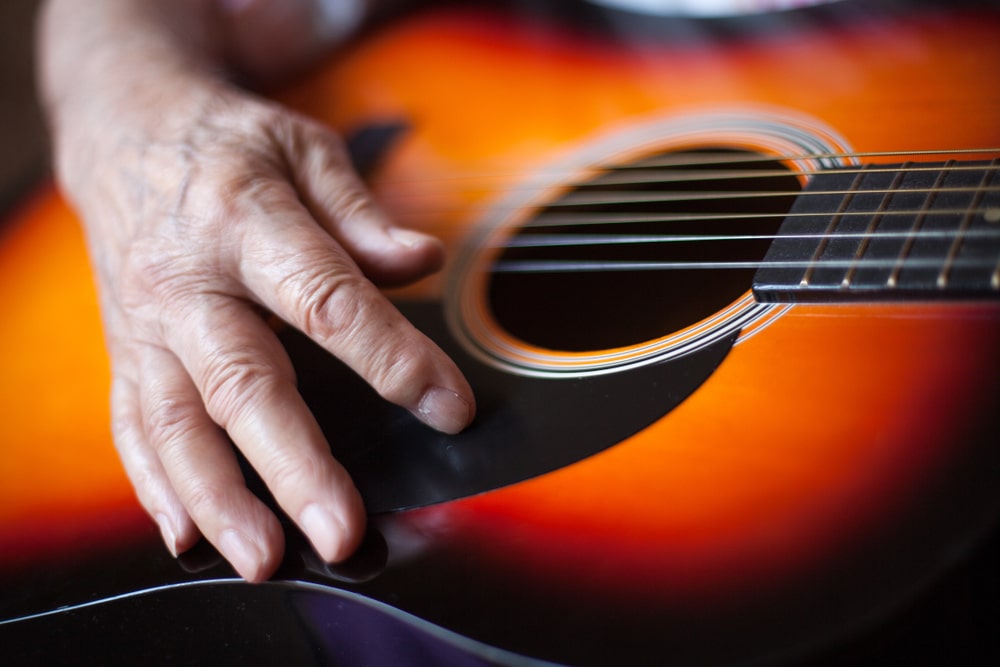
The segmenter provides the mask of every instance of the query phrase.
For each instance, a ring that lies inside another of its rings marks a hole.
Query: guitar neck
[[[816,302],[981,300],[1000,298],[1000,188],[997,160],[885,165],[831,169],[813,177],[795,202],[754,279],[753,293],[761,303]]]

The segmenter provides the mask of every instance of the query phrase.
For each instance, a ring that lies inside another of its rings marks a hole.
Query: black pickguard
[[[439,303],[408,303],[398,304],[403,313],[451,356],[466,375],[476,393],[478,415],[473,425],[460,435],[448,436],[426,427],[405,410],[387,403],[351,370],[297,332],[289,330],[281,334],[298,373],[300,389],[330,441],[334,455],[348,469],[372,514],[446,501],[491,490],[561,468],[611,447],[660,419],[692,393],[713,373],[731,349],[735,334],[682,357],[621,372],[582,378],[555,379],[519,376],[492,367],[467,354],[446,329]]]

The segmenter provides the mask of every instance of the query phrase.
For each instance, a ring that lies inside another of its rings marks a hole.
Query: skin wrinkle
[[[219,527],[218,536],[230,527],[240,525],[255,516],[273,548],[275,538],[280,536],[280,530],[274,517],[243,487],[242,478],[232,452],[219,428],[208,418],[203,409],[196,407],[188,414],[198,430],[191,439],[174,439],[155,445],[171,484],[182,492],[187,510],[201,525],[214,525]],[[177,363],[171,354],[154,354],[145,356],[145,374],[155,373],[156,367],[166,365],[160,375],[164,382],[140,387],[142,402],[153,403],[160,399],[158,392],[183,391],[190,380],[177,374]],[[242,573],[252,581],[266,572],[274,557],[280,558],[281,546],[279,541],[276,549],[261,550],[261,560]],[[191,454],[196,450],[210,455],[213,462],[211,475],[200,474]]]
[[[408,348],[401,346],[390,353],[386,349],[381,350],[380,358],[373,360],[372,368],[381,369],[372,384],[376,387],[382,397],[391,402],[406,406],[412,410],[418,408],[418,403],[428,386],[421,380],[428,375],[429,369],[425,368],[422,361],[409,353]]]
[[[209,416],[224,429],[231,430],[235,425],[250,422],[254,411],[261,403],[296,387],[292,373],[282,368],[275,368],[272,364],[259,362],[256,354],[251,360],[227,350],[224,358],[206,363],[198,382],[200,392]]]
[[[334,481],[322,473],[324,469],[316,455],[309,455],[292,459],[282,456],[273,450],[268,450],[266,459],[257,461],[261,472],[267,479],[275,480],[275,491],[282,495],[288,494],[279,492],[304,486],[320,488],[330,487]],[[286,512],[295,513],[298,508],[294,507],[286,507]]]
[[[112,396],[119,400],[112,400],[112,425],[115,445],[122,456],[126,472],[135,489],[139,501],[146,510],[159,524],[168,548],[174,556],[194,545],[197,534],[192,521],[172,488],[166,483],[163,467],[157,454],[148,446],[140,409],[137,403],[138,387],[134,382],[118,376],[113,380]]]
[[[340,340],[355,339],[358,335],[358,328],[367,314],[366,299],[358,298],[357,278],[344,272],[334,278],[324,275],[322,270],[312,266],[306,266],[287,274],[278,284],[278,299],[288,304],[306,304],[299,312],[300,320],[297,324],[302,331],[328,349]]]
[[[230,485],[230,479],[217,488],[214,483],[209,482],[192,467],[188,450],[197,443],[222,439],[222,433],[217,426],[206,419],[198,420],[201,409],[187,412],[182,418],[188,425],[168,431],[146,430],[150,443],[172,479],[186,490],[185,504],[192,516],[202,513],[215,515],[221,521],[226,522],[220,509],[230,503],[220,502],[219,498],[242,496],[243,491]],[[144,404],[152,404],[161,400],[160,395],[151,388],[140,388]],[[223,473],[222,477],[231,478],[225,466],[216,466],[216,474]],[[192,498],[194,492],[201,495],[196,502]],[[181,429],[192,437],[181,437]]]
[[[157,394],[158,400],[149,404],[144,411],[144,425],[147,436],[160,450],[169,449],[172,443],[182,441],[195,439],[201,428],[192,417],[194,409],[198,409],[190,397],[162,391],[156,392],[154,387],[150,389]]]

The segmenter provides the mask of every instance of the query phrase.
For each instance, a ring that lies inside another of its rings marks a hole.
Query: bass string
[[[845,197],[849,195],[882,194],[936,195],[941,194],[991,194],[1000,193],[1000,186],[949,186],[944,187],[892,188],[854,188],[823,190],[750,190],[742,191],[720,190],[701,190],[688,192],[674,191],[663,192],[617,191],[610,195],[581,192],[572,192],[559,199],[540,205],[543,209],[564,208],[575,208],[587,206],[628,206],[636,204],[679,204],[712,201],[731,201],[743,199],[776,199],[786,197]],[[382,196],[386,201],[406,199],[390,192]],[[441,208],[424,212],[441,214],[449,212]],[[504,207],[495,207],[491,210],[505,211]],[[997,206],[989,206],[986,210],[996,210]],[[516,210],[523,207],[518,206],[507,210]]]
[[[619,192],[612,197],[589,195],[582,193],[573,193],[560,200],[547,204],[545,208],[562,208],[567,207],[696,202],[723,200],[795,197],[840,196],[871,194],[892,194],[896,193],[917,194],[927,194],[1000,193],[1000,186],[983,188],[978,187],[908,188],[904,190],[885,188],[830,190],[800,191],[787,190],[779,191],[704,191],[671,193]]]
[[[627,164],[599,162],[586,166],[594,170],[608,173],[646,171],[657,169],[675,170],[687,167],[710,167],[714,165],[744,165],[783,162],[852,161],[875,158],[910,158],[960,155],[965,156],[987,156],[1000,154],[1000,147],[990,148],[924,150],[920,151],[821,153],[774,155],[762,154],[723,154],[677,153],[653,159],[643,160]],[[526,171],[522,169],[496,169],[488,171],[466,171],[462,173],[425,179],[407,177],[405,183],[417,183],[435,181],[464,181],[483,179],[489,182],[497,177],[508,178],[524,175]],[[956,171],[982,169],[985,165],[972,165],[951,161],[933,166],[918,162],[901,165],[894,168],[875,164],[867,165],[866,169],[871,172],[904,170],[910,172],[945,170]],[[844,167],[797,170],[769,170],[769,176],[780,176],[815,175],[833,170],[840,172],[853,173],[852,169],[861,169],[862,165],[854,163]],[[578,172],[576,167],[570,168],[561,167],[535,170],[530,173],[557,180],[561,176],[570,177]],[[766,170],[742,170],[749,177],[758,178]],[[380,182],[385,185],[400,184],[401,180],[389,178]],[[706,170],[693,172],[702,176],[710,175],[715,172]],[[535,187],[529,184],[514,187]],[[992,164],[986,168],[997,168]]]
[[[598,187],[612,185],[616,186],[670,184],[688,182],[755,180],[770,178],[813,176],[832,173],[852,175],[861,173],[870,174],[897,174],[949,172],[969,172],[996,169],[991,166],[961,164],[950,166],[914,166],[890,167],[872,166],[848,168],[798,170],[794,171],[780,169],[706,170],[693,169],[687,170],[664,169],[655,167],[644,167],[624,168],[606,173],[586,185]]]
[[[794,170],[780,169],[688,169],[684,170],[651,165],[609,167],[593,180],[578,183],[576,187],[636,186],[667,185],[690,182],[757,180],[768,178],[792,178],[806,176],[814,176],[833,173],[850,175],[861,173],[871,174],[953,172],[995,171],[998,167],[991,165],[978,165],[962,164],[929,166],[916,164],[895,167],[870,165],[854,167]],[[535,184],[518,184],[507,189],[514,191],[539,189]],[[419,183],[421,179],[413,179],[409,183]],[[459,181],[462,176],[449,177]],[[464,178],[476,178],[470,175]],[[388,185],[394,182],[386,181]]]

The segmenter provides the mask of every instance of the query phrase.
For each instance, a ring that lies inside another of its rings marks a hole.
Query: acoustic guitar
[[[378,399],[359,379],[292,330],[281,331],[305,396],[371,510],[371,528],[358,555],[340,566],[322,564],[289,521],[286,563],[268,584],[245,585],[206,544],[172,560],[136,502],[114,454],[108,421],[109,374],[81,231],[73,215],[50,187],[43,187],[10,216],[0,237],[0,644],[3,664],[126,663],[725,665],[755,663],[861,664],[901,652],[947,663],[961,647],[996,655],[996,570],[987,568],[982,599],[969,587],[936,617],[911,615],[992,536],[1000,503],[1000,19],[996,3],[895,3],[845,2],[743,18],[670,19],[591,11],[569,17],[537,5],[528,14],[467,3],[421,10],[379,26],[278,98],[338,128],[378,200],[395,219],[444,238],[450,257],[443,273],[391,294],[400,308],[456,358],[477,394],[481,414],[467,433],[441,436]],[[248,483],[268,497],[249,469]]]

